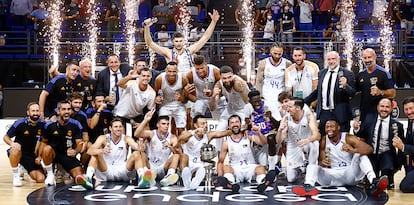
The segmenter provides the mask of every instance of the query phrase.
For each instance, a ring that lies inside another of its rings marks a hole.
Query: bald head
[[[363,51],[363,60],[364,64],[367,69],[372,70],[376,65],[376,55],[375,51],[371,48],[368,48]]]

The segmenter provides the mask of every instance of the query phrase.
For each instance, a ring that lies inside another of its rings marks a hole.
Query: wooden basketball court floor
[[[1,172],[0,179],[0,204],[15,205],[20,205],[27,204],[27,196],[32,192],[44,186],[43,184],[37,184],[29,181],[26,174],[22,187],[12,187],[12,174],[6,153],[6,149],[8,149],[8,146],[4,144],[0,144],[0,168]],[[387,193],[389,197],[387,204],[403,205],[408,204],[414,204],[414,194],[405,194],[399,191],[399,183],[404,175],[404,171],[400,171],[395,175],[396,188],[393,190],[388,190]]]

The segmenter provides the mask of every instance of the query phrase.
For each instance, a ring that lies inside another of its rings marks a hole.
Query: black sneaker
[[[384,175],[379,178],[375,179],[371,185],[370,186],[369,190],[368,190],[370,195],[375,197],[379,197],[382,192],[387,188],[388,184],[388,177]]]
[[[301,196],[316,196],[318,194],[318,190],[313,186],[308,184],[304,184],[303,186],[296,186],[292,188],[292,190],[296,195]]]
[[[231,184],[228,180],[228,179],[222,176],[219,176],[218,179],[219,184],[224,188],[229,189],[231,189],[233,193],[238,193],[240,188],[240,185],[238,184]]]
[[[276,170],[271,170],[266,174],[266,178],[265,176],[263,183],[262,181],[257,187],[257,191],[260,193],[263,193],[269,185],[270,185],[274,182],[275,178],[278,173]]]

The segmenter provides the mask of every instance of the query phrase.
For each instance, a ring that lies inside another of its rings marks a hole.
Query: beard
[[[231,89],[233,86],[234,85],[234,81],[231,81],[231,82],[227,84],[225,83],[223,83],[223,86],[227,89]]]
[[[232,129],[231,128],[233,134],[239,134],[241,130],[240,127],[236,126],[233,126]]]
[[[37,121],[40,117],[39,115],[33,115],[28,117],[31,119],[29,120],[33,121]]]
[[[272,56],[271,55],[272,60],[276,63],[278,63],[280,59],[281,58],[276,58]]]

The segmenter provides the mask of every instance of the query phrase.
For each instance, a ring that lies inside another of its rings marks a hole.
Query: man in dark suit
[[[400,152],[401,150],[402,160],[403,165],[404,163],[406,176],[402,180],[400,183],[400,190],[405,193],[414,193],[414,134],[413,130],[414,114],[414,96],[409,96],[403,101],[404,111],[405,114],[408,118],[408,126],[406,134],[406,138],[394,137],[393,142],[394,148],[395,146]]]
[[[377,110],[378,114],[368,114],[362,124],[358,122],[353,123],[354,132],[359,137],[363,138],[367,143],[373,147],[374,152],[369,157],[377,176],[387,176],[389,181],[388,189],[394,188],[394,173],[401,168],[400,157],[401,153],[397,153],[397,152],[393,145],[393,137],[404,137],[404,130],[402,124],[390,116],[392,109],[392,101],[387,98],[382,98],[377,105]]]
[[[127,65],[121,65],[118,55],[113,54],[108,57],[107,63],[108,67],[98,73],[97,86],[96,91],[99,92],[104,93],[106,102],[110,102],[112,105],[116,105],[120,98],[122,94],[123,89],[117,85],[118,81],[124,77],[128,75],[129,70],[131,70],[131,67]]]
[[[340,55],[335,51],[331,51],[326,54],[328,66],[329,67],[322,70],[318,73],[318,82],[317,89],[312,92],[309,96],[305,98],[305,102],[309,105],[314,101],[317,100],[316,112],[317,114],[317,119],[320,120],[319,128],[321,135],[325,135],[325,126],[327,119],[338,119],[340,124],[341,132],[349,132],[350,128],[350,121],[352,118],[352,114],[350,101],[356,92],[354,88],[355,80],[354,74],[350,71],[340,66]]]

